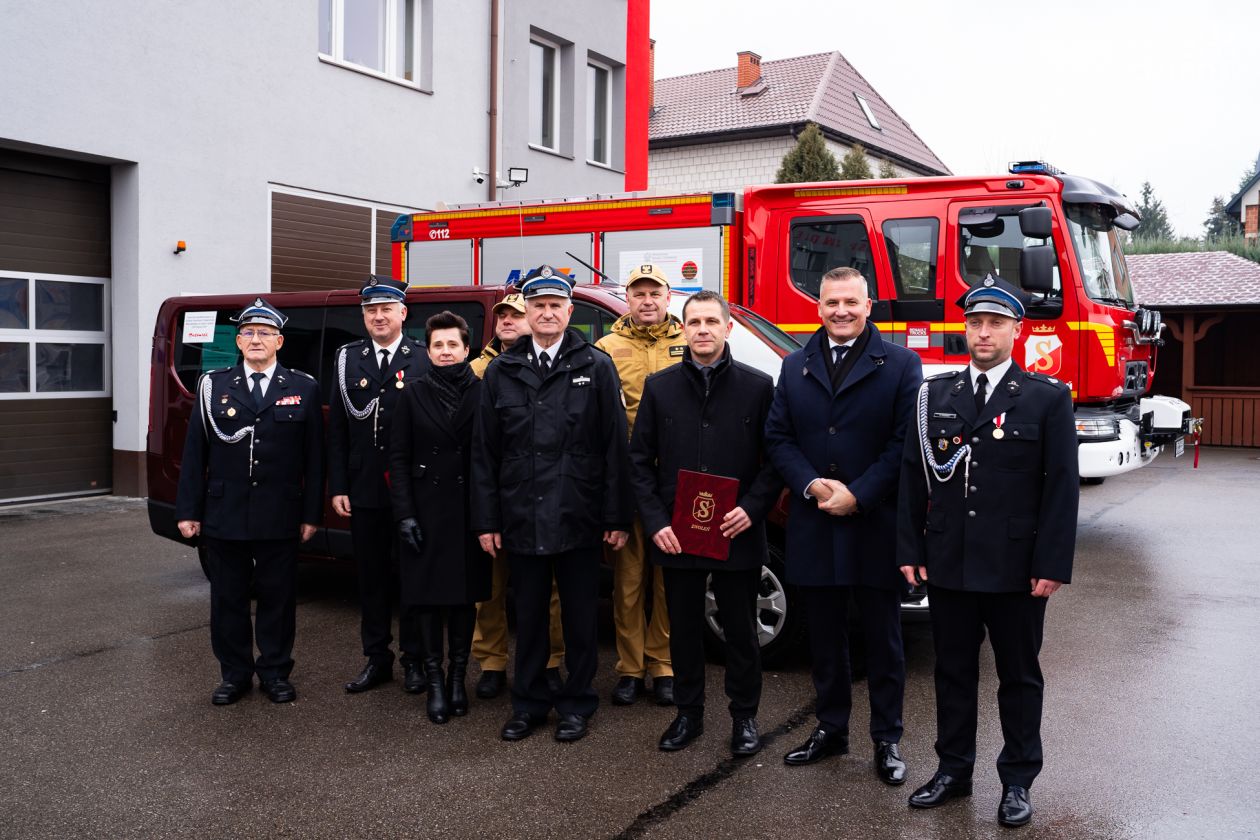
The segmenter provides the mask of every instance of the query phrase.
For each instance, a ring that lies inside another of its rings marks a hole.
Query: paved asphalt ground
[[[673,712],[644,703],[625,709],[603,704],[587,739],[571,746],[554,743],[546,729],[519,745],[501,742],[496,733],[510,711],[506,699],[474,703],[469,716],[442,727],[427,723],[420,700],[389,686],[352,698],[340,686],[360,668],[352,573],[337,567],[303,567],[294,678],[300,700],[275,706],[257,692],[230,708],[209,705],[218,672],[208,642],[208,588],[192,551],[151,535],[141,500],[105,498],[0,511],[0,837],[338,837],[949,838],[1017,836],[994,821],[1000,789],[992,763],[1000,747],[991,664],[985,666],[975,796],[932,812],[910,812],[904,798],[934,770],[930,629],[909,627],[905,754],[911,766],[911,784],[887,789],[872,774],[863,698],[854,719],[856,753],[806,768],[786,768],[780,756],[809,733],[812,690],[804,660],[766,676],[760,721],[768,743],[761,756],[737,762],[729,758],[720,668],[710,667],[708,732],[688,750],[667,756],[654,747]],[[1260,635],[1260,451],[1211,450],[1195,472],[1186,458],[1163,458],[1144,470],[1083,490],[1075,581],[1051,601],[1044,652],[1046,768],[1033,791],[1035,822],[1018,833],[1023,838],[1235,838],[1260,836],[1260,679],[1256,664]],[[605,698],[614,681],[612,645],[605,637],[598,688]]]

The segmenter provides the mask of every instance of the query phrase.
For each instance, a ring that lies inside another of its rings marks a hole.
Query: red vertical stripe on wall
[[[646,190],[648,185],[648,138],[650,63],[649,65],[650,0],[627,0],[625,95],[625,191]]]

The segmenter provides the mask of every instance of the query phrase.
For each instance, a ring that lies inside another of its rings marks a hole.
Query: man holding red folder
[[[774,388],[770,377],[733,359],[725,341],[731,329],[729,308],[719,294],[703,290],[688,298],[683,310],[683,328],[688,347],[682,362],[647,378],[631,442],[631,477],[645,534],[652,535],[652,561],[664,569],[666,602],[671,626],[670,651],[675,675],[674,696],[678,714],[658,743],[663,751],[681,750],[703,732],[705,665],[703,640],[706,582],[711,579],[725,637],[727,697],[733,722],[730,746],[734,756],[751,756],[762,748],[756,721],[762,678],[755,612],[758,587],[767,552],[764,519],[777,500],[782,485],[765,452],[763,432]]]

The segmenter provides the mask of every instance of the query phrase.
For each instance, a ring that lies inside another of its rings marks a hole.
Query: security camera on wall
[[[473,178],[478,185],[484,183],[488,174],[478,168],[474,167],[472,173]]]

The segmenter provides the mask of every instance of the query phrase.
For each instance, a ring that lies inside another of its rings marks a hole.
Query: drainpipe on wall
[[[497,106],[500,65],[499,30],[500,0],[491,0],[490,43],[490,74],[488,120],[489,163],[487,179],[487,197],[489,201],[497,201],[498,159],[498,110]]]

